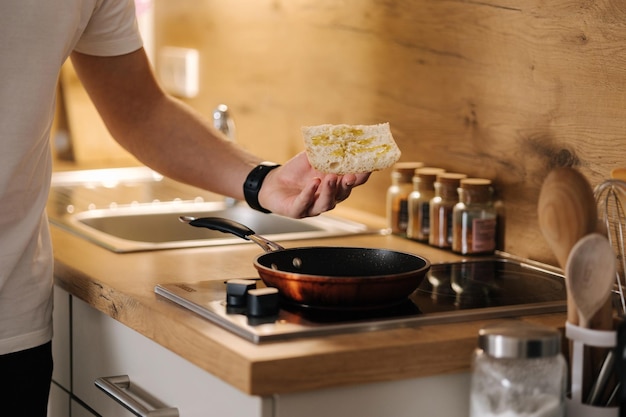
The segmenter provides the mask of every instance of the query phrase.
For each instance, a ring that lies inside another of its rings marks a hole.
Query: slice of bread
[[[317,170],[324,173],[344,174],[351,173],[362,173],[385,169],[397,162],[400,157],[401,153],[391,134],[389,123],[382,123],[375,125],[349,125],[345,124],[335,125],[328,124],[302,127],[302,134],[304,139],[306,152],[310,163]]]

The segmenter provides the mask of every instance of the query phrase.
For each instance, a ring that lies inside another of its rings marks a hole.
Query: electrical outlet
[[[193,98],[199,93],[199,53],[196,49],[176,47],[163,47],[160,51],[158,66],[158,75],[163,88],[171,94],[181,97],[188,98]]]

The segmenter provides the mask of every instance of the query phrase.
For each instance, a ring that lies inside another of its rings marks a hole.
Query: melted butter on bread
[[[308,157],[312,165],[321,172],[342,174],[349,173],[369,172],[386,168],[392,165],[400,158],[400,152],[391,134],[388,123],[374,125],[325,125],[302,127]]]

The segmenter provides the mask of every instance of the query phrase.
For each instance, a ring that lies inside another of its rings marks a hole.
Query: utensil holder
[[[583,401],[583,373],[585,357],[584,352],[586,346],[612,349],[616,346],[617,336],[617,331],[594,330],[580,327],[567,322],[565,335],[572,343],[572,353],[570,362],[571,376],[571,396],[566,399],[566,415],[569,417],[617,417],[619,413],[619,407],[605,407],[586,404]],[[614,372],[612,368],[610,372]]]

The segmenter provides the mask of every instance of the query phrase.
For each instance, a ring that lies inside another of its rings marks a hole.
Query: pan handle
[[[271,252],[285,249],[282,246],[259,235],[256,235],[254,231],[248,227],[235,221],[228,219],[216,217],[209,217],[197,218],[189,216],[180,216],[179,220],[196,227],[202,227],[226,233],[232,234],[243,239],[252,241],[258,245],[266,252]]]
[[[250,240],[249,236],[256,234],[253,230],[244,225],[229,219],[214,217],[207,217],[199,218],[188,216],[179,216],[180,221],[190,224],[191,226],[208,228],[209,229],[231,234],[246,240]]]

